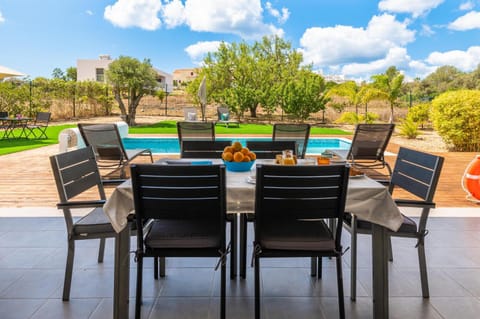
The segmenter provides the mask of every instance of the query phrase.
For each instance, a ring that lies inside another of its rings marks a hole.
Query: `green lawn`
[[[0,155],[8,154],[58,143],[58,136],[61,131],[67,128],[77,127],[71,124],[69,125],[48,126],[47,133],[48,139],[0,139]],[[221,125],[216,126],[215,130],[216,134],[230,134],[247,135],[264,134],[268,135],[272,134],[272,125],[264,124],[242,124],[238,127],[225,127]],[[133,127],[129,127],[129,133],[134,134],[177,134],[176,121],[163,121],[158,123],[150,125]],[[311,134],[332,135],[350,135],[351,133],[338,129],[332,128],[312,127]],[[19,135],[18,129],[14,134]],[[0,137],[4,133],[0,130]]]

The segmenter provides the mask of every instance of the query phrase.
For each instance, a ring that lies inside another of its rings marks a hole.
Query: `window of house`
[[[96,68],[96,81],[99,82],[105,82],[104,69],[102,68]]]

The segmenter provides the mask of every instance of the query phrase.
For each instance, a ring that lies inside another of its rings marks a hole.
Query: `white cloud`
[[[161,26],[161,22],[157,15],[161,9],[162,5],[159,0],[119,0],[114,4],[106,7],[104,13],[104,18],[112,23],[113,25],[124,28],[133,27],[139,27],[148,30],[156,30]]]
[[[432,52],[425,61],[434,66],[440,66],[449,65],[454,66],[459,69],[463,71],[468,72],[474,70],[480,63],[480,46],[472,46],[465,51],[457,50],[448,51],[444,52]]]
[[[4,18],[2,13],[0,10],[0,23],[1,23],[5,22],[5,18]]]
[[[463,31],[475,29],[480,29],[480,12],[476,11],[472,11],[468,13],[456,19],[456,20],[449,24],[448,28],[454,30]]]
[[[381,11],[386,11],[396,13],[410,13],[413,17],[417,17],[435,8],[439,5],[445,1],[443,0],[422,0],[408,1],[408,5],[405,0],[383,0],[379,2],[378,7]]]
[[[185,48],[185,51],[196,65],[200,64],[207,53],[217,51],[222,42],[218,41],[201,41],[203,42],[198,42]]]
[[[234,1],[228,0],[186,0],[184,8],[186,23],[193,31],[229,33],[238,35],[244,38],[258,38],[265,35],[276,35],[283,36],[283,30],[278,28],[271,24],[264,24],[262,15],[263,11],[260,0],[238,0]]]
[[[420,34],[424,36],[431,36],[435,34],[435,32],[429,25],[423,24],[421,29]]]
[[[290,13],[288,9],[284,7],[284,9],[283,7],[280,14],[280,11],[277,9],[273,8],[272,4],[270,2],[266,2],[266,4],[265,6],[267,10],[270,14],[271,15],[276,18],[279,23],[281,24],[285,23],[288,19],[290,15]]]
[[[349,26],[338,25],[334,27],[321,28],[317,27],[307,29],[300,40],[301,48],[300,50],[303,54],[306,63],[313,63],[315,67],[320,68],[327,66],[348,63],[355,61],[369,61],[383,59],[389,53],[390,49],[400,47],[414,41],[415,37],[415,31],[409,30],[406,22],[402,22],[396,21],[394,16],[387,14],[372,17],[366,28],[356,28]]]
[[[94,15],[93,11],[91,10],[86,10],[85,13],[90,16]]]
[[[173,0],[163,6],[162,10],[162,14],[163,22],[166,24],[167,28],[173,28],[181,25],[186,22],[184,8],[183,3],[179,0]]]
[[[469,1],[462,3],[459,8],[459,10],[466,11],[472,10],[475,6],[476,5],[472,2],[474,1]]]
[[[355,77],[367,74],[374,74],[383,73],[389,67],[393,65],[400,69],[408,65],[410,59],[405,48],[396,47],[389,50],[385,58],[380,59],[376,60],[366,63],[354,63],[348,64],[343,66],[341,73],[348,77]]]

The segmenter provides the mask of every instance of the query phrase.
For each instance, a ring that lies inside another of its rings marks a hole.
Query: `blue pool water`
[[[177,138],[124,138],[123,142],[126,149],[147,148],[151,149],[152,153],[156,153],[179,154],[180,152],[179,143]],[[307,148],[307,155],[320,154],[326,149],[350,149],[350,141],[345,139],[335,138],[310,138]],[[217,138],[217,140],[229,140],[240,141],[245,146],[247,138]],[[248,140],[271,140],[268,138],[248,138]]]

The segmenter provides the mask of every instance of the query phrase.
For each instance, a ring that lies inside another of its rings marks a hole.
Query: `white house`
[[[100,55],[98,59],[77,59],[77,81],[89,81],[106,82],[105,75],[109,65],[113,61],[109,55]],[[157,78],[158,86],[164,90],[169,93],[173,91],[173,76],[170,74],[160,70],[156,68],[152,68],[157,72]]]

